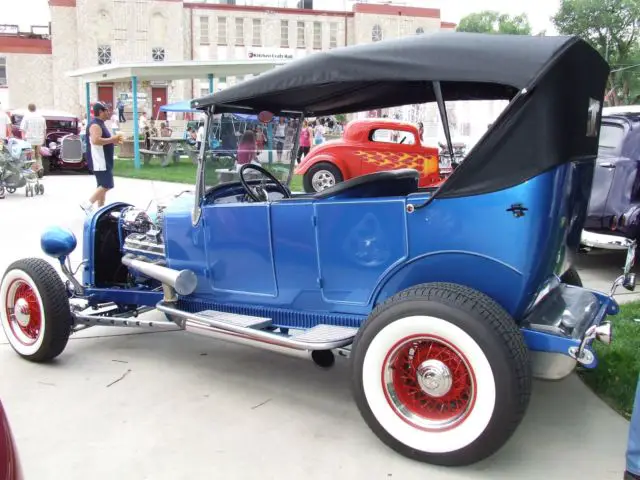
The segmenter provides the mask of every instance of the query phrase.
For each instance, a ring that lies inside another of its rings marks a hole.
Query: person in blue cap
[[[102,207],[106,200],[106,192],[114,187],[113,171],[114,161],[114,145],[122,143],[123,136],[121,134],[113,135],[105,125],[105,121],[110,118],[109,108],[103,103],[98,102],[93,105],[93,112],[94,116],[89,123],[87,128],[86,137],[87,146],[86,152],[89,169],[93,172],[97,182],[97,188],[90,198],[81,204],[81,208],[88,214],[92,212],[94,203],[97,203],[97,208]]]

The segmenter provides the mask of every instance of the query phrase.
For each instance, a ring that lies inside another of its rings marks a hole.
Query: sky
[[[560,0],[495,0],[395,0],[394,3],[435,8],[440,8],[442,20],[456,23],[465,15],[482,10],[496,10],[503,13],[514,14],[526,13],[529,17],[534,34],[542,30],[547,30],[547,35],[556,33],[549,18],[558,10]],[[21,0],[17,3],[13,0],[0,0],[1,24],[19,24],[22,30],[28,31],[31,25],[46,25],[49,21],[48,0]],[[345,4],[350,11],[352,2],[348,0],[314,0],[314,9],[345,10]],[[378,0],[368,0],[372,3],[377,3]]]

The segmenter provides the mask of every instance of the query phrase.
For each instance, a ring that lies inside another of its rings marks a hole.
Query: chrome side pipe
[[[189,270],[177,270],[143,261],[136,259],[129,255],[125,255],[122,259],[122,264],[145,275],[161,282],[165,286],[171,287],[175,292],[166,290],[168,289],[164,288],[165,300],[170,301],[176,301],[175,293],[179,295],[190,295],[197,288],[197,278],[193,271]]]

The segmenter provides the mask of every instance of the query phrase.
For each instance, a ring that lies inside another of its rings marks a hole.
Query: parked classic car
[[[409,168],[365,174],[312,194],[294,194],[263,167],[249,163],[240,168],[240,180],[219,184],[216,158],[207,154],[208,140],[201,149],[194,192],[184,192],[154,214],[121,201],[105,206],[85,220],[81,280],[75,277],[68,257],[78,244],[73,232],[56,226],[46,229],[40,241],[44,252],[59,262],[66,284],[48,261],[36,257],[18,260],[8,267],[0,285],[0,321],[14,350],[29,361],[47,361],[63,353],[71,333],[96,325],[176,329],[311,359],[319,366],[330,367],[338,355],[351,358],[353,397],[365,421],[384,443],[407,457],[442,465],[467,465],[492,455],[507,442],[527,411],[534,377],[558,380],[570,374],[578,364],[590,369],[598,365],[593,341],[610,342],[612,325],[605,319],[620,310],[612,294],[619,285],[632,290],[636,281],[628,270],[616,280],[611,292],[603,293],[571,285],[571,259],[577,252],[587,207],[597,152],[601,106],[610,67],[590,45],[575,37],[537,37],[459,33],[434,33],[335,49],[308,56],[191,103],[207,114],[207,135],[213,131],[211,117],[217,113],[241,111],[298,118],[354,112],[434,101],[445,120],[447,100],[506,98],[510,103],[457,168],[437,189],[419,189],[420,172]],[[146,319],[139,314],[155,308],[166,315],[166,321]],[[448,122],[443,121],[448,146],[452,144]],[[250,181],[250,171],[265,177]]]
[[[20,461],[13,434],[2,403],[0,401],[0,480],[23,480],[23,475]]]
[[[43,115],[46,121],[46,139],[41,151],[43,159],[43,175],[54,169],[69,170],[87,170],[87,163],[83,151],[82,141],[80,135],[79,119],[75,115],[61,111],[43,110],[38,112]],[[13,135],[21,139],[20,124],[27,110],[23,109],[18,109],[10,111]]]
[[[414,168],[420,172],[419,186],[424,187],[437,185],[441,179],[438,164],[438,149],[422,146],[417,127],[409,123],[388,119],[368,118],[354,120],[348,123],[341,139],[333,140],[314,147],[295,170],[296,174],[303,175],[303,186],[306,193],[318,192],[342,182],[365,174],[402,168]]]
[[[597,248],[613,250],[627,249],[632,242],[636,242],[640,237],[640,106],[627,106],[607,107],[603,109],[599,141],[599,149],[588,213],[582,237],[582,243],[585,249]]]

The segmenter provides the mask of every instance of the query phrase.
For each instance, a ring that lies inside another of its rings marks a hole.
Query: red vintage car
[[[23,474],[16,447],[12,432],[3,407],[0,401],[0,480],[23,480]]]
[[[45,142],[41,151],[42,156],[44,175],[53,169],[87,170],[87,163],[83,151],[83,146],[80,134],[80,123],[78,117],[70,113],[59,111],[37,110],[46,120],[46,133]],[[26,109],[17,109],[10,112],[10,116],[12,124],[12,134],[21,139],[20,124],[27,111]]]
[[[345,128],[343,138],[312,147],[311,151],[297,167],[294,173],[303,175],[304,190],[308,193],[317,192],[341,182],[358,176],[375,172],[405,168],[414,168],[420,172],[419,187],[436,186],[443,181],[439,169],[439,153],[437,148],[422,146],[417,128],[413,124],[387,119],[372,118],[351,121]]]

